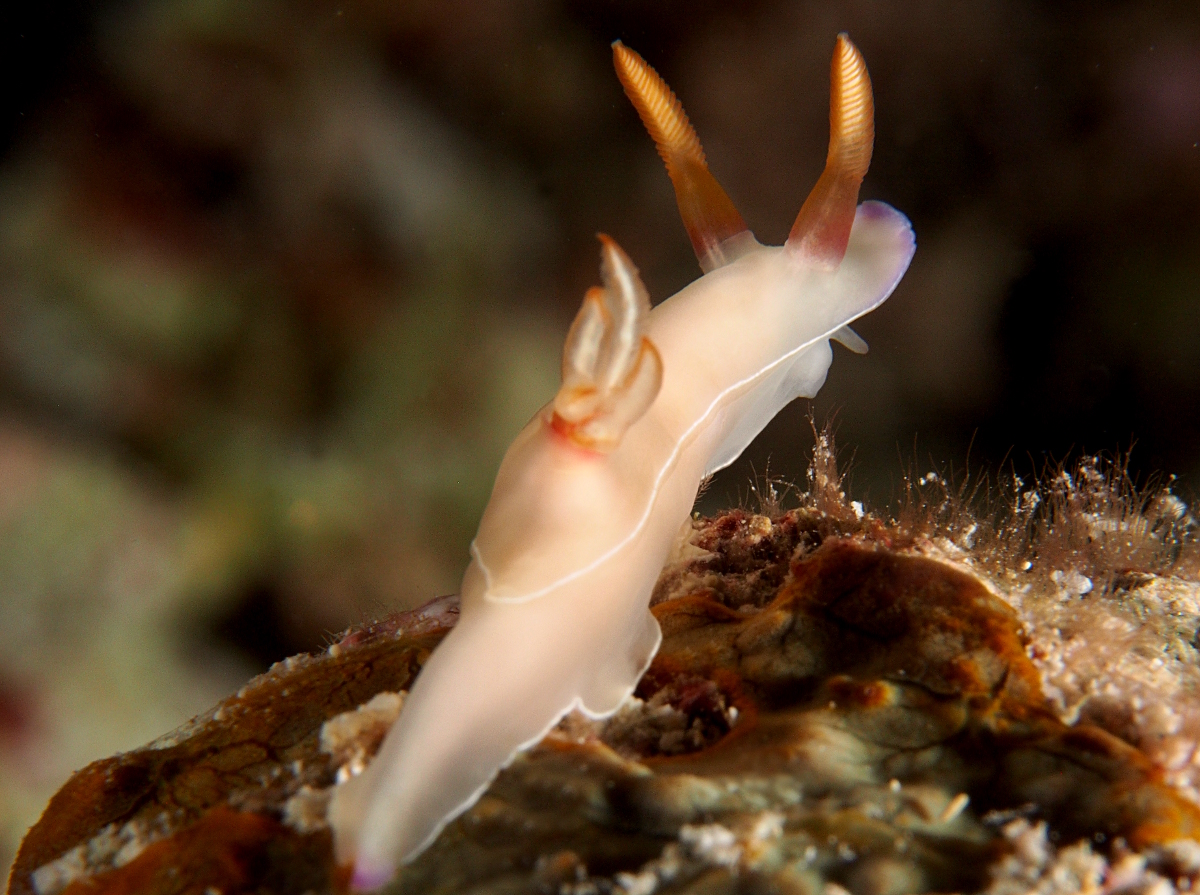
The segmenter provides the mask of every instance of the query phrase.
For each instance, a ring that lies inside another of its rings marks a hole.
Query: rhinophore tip
[[[787,240],[787,246],[810,263],[829,269],[837,268],[844,256],[855,214],[859,189],[870,164],[874,137],[874,115],[871,85],[864,59],[845,33],[838,36],[831,66],[830,138],[825,169],[800,211]]]

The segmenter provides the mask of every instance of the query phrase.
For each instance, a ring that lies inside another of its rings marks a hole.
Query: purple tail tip
[[[351,890],[357,892],[368,892],[376,890],[388,883],[395,876],[395,867],[390,865],[374,865],[365,863],[360,860],[356,862],[351,881]]]

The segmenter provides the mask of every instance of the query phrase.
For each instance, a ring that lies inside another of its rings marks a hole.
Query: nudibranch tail
[[[657,395],[662,381],[662,362],[656,347],[644,334],[650,311],[649,296],[631,260],[610,237],[600,234],[602,287],[593,287],[587,294],[566,339],[562,363],[563,383],[552,404],[551,425],[581,448],[603,453],[613,450],[626,430],[644,414]]]
[[[827,269],[836,269],[844,256],[855,214],[860,186],[870,164],[874,138],[874,114],[871,84],[863,57],[843,32],[838,38],[831,65],[830,137],[825,169],[801,208],[786,243],[787,247],[809,262]]]
[[[613,42],[614,64],[619,79],[654,142],[671,178],[681,216],[702,269],[707,272],[730,262],[737,244],[728,245],[730,239],[750,232],[732,202],[708,169],[704,153],[698,138],[676,96],[658,74],[641,56],[619,41]]]

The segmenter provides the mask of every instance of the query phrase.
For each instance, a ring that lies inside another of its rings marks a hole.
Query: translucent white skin
[[[600,718],[611,713],[629,696],[657,650],[662,635],[648,607],[651,592],[704,478],[732,462],[783,406],[798,397],[817,394],[833,357],[829,338],[858,339],[838,331],[888,298],[909,264],[915,243],[907,218],[881,202],[859,205],[845,258],[833,272],[812,268],[786,247],[763,247],[745,233],[736,260],[705,275],[651,311],[646,333],[663,357],[663,386],[649,409],[606,455],[583,450],[550,425],[544,410],[516,438],[501,466],[472,548],[472,561],[463,578],[461,619],[426,663],[373,763],[358,777],[337,788],[330,813],[339,860],[355,860],[355,887],[372,889],[390,879],[398,862],[408,862],[429,845],[447,823],[469,808],[512,757],[536,743],[573,707]]]

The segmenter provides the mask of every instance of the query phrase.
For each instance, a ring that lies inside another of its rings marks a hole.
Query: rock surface
[[[503,771],[485,795],[390,886],[395,893],[680,893],[765,892],[873,895],[925,892],[1167,892],[1200,882],[1200,806],[1195,803],[1187,725],[1162,721],[1162,711],[1186,719],[1196,698],[1186,675],[1175,673],[1167,690],[1137,676],[1138,663],[1171,673],[1170,641],[1151,659],[1126,639],[1121,669],[1107,664],[1108,643],[1086,650],[1086,637],[1136,610],[1158,636],[1196,604],[1197,583],[1142,571],[1137,601],[1115,584],[1089,601],[1049,572],[1032,581],[981,570],[987,563],[946,536],[928,537],[866,516],[814,472],[814,494],[803,508],[767,516],[740,510],[694,522],[693,536],[661,577],[652,607],[664,630],[664,644],[633,698],[607,722],[569,716],[539,745]],[[21,846],[8,887],[13,895],[208,892],[329,892],[345,890],[346,872],[333,866],[325,810],[330,788],[368,762],[426,656],[457,618],[452,598],[345,635],[325,652],[283,662],[183,729],[140,750],[92,764],[60,790]],[[1073,607],[1092,617],[1090,629],[1053,628]],[[1155,692],[1171,696],[1152,712]]]

